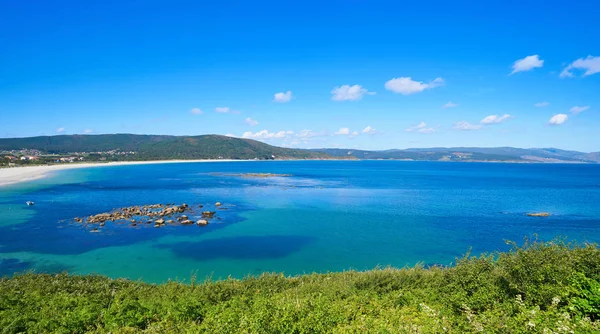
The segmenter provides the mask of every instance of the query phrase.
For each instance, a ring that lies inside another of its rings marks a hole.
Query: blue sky
[[[304,1],[300,2],[244,1],[46,1],[8,0],[0,2],[0,137],[94,133],[123,133],[193,135],[216,133],[256,139],[276,145],[307,148],[322,147],[346,147],[370,149],[447,146],[489,146],[548,147],[600,152],[600,31],[597,23],[598,1],[570,1],[568,5],[545,1],[435,1],[421,2],[377,1]]]

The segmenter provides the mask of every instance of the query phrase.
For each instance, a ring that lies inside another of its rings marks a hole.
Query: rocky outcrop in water
[[[216,211],[208,211],[196,212],[198,209],[203,207],[203,205],[190,206],[184,203],[180,205],[170,204],[157,204],[127,207],[116,209],[110,212],[101,213],[82,218],[77,217],[73,219],[76,223],[91,224],[94,226],[91,232],[99,232],[98,227],[103,227],[108,222],[116,222],[127,223],[133,226],[154,224],[155,229],[168,225],[195,225],[204,226],[208,225],[210,219],[215,218]],[[202,219],[196,221],[189,217],[195,214],[196,217],[202,217]],[[216,202],[214,207],[222,207],[222,202]]]

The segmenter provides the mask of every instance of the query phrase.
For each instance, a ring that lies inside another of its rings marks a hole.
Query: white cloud
[[[63,127],[61,127],[56,130],[57,133],[61,133],[65,131],[65,128]]]
[[[581,58],[576,60],[570,64],[561,72],[560,76],[561,78],[568,77],[573,77],[572,69],[578,69],[585,70],[583,76],[588,76],[600,72],[600,57],[594,57],[590,55],[586,58]]]
[[[456,107],[459,105],[454,103],[450,101],[441,107],[443,108],[441,109],[450,108]]]
[[[505,114],[501,116],[497,115],[490,115],[481,120],[481,124],[496,124],[501,123],[513,117],[514,116],[512,116],[508,114]]]
[[[251,126],[255,126],[259,124],[259,122],[249,117],[248,116],[245,120],[246,123]]]
[[[550,103],[548,102],[543,101],[545,102],[539,102],[534,104],[535,107],[545,107],[550,105]]]
[[[93,132],[93,130],[89,129],[85,129],[84,132],[86,134],[94,133]]]
[[[350,129],[348,128],[341,128],[336,132],[333,134],[338,135],[349,135],[350,133]]]
[[[347,85],[344,85],[339,87],[335,87],[331,92],[332,96],[332,100],[336,101],[359,100],[366,94],[370,95],[374,95],[374,92],[370,92],[365,88],[359,85],[355,85],[351,86]]]
[[[518,72],[529,71],[535,68],[540,68],[544,65],[544,60],[540,60],[538,55],[531,55],[519,60],[515,61],[513,65],[513,70],[510,74],[514,74]]]
[[[274,94],[274,98],[273,101],[276,102],[281,103],[285,103],[289,102],[292,98],[292,92],[290,91],[286,91],[288,92],[281,92]]]
[[[428,125],[424,122],[421,122],[421,123],[415,126],[407,128],[405,131],[409,132],[413,132],[426,127]]]
[[[431,127],[427,127],[427,125],[424,121],[419,124],[408,128],[404,131],[411,132],[416,132],[425,134],[429,134],[434,132],[436,131],[435,128]]]
[[[415,81],[410,77],[400,77],[398,78],[394,78],[385,83],[385,88],[395,93],[399,93],[404,95],[408,95],[418,93],[423,91],[427,89],[431,89],[440,86],[444,85],[444,80],[438,77],[429,83],[419,82],[421,81]]]
[[[455,130],[466,131],[480,130],[482,126],[480,125],[474,125],[469,123],[465,121],[461,121],[454,123],[453,129],[454,128]]]
[[[576,115],[580,113],[589,109],[591,107],[587,106],[575,106],[570,109],[570,112]]]
[[[564,123],[568,120],[568,115],[564,114],[556,114],[558,115],[554,115],[549,121],[548,124],[553,125],[560,125]]]
[[[203,111],[199,108],[192,108],[190,111],[190,113],[197,115],[203,114]]]
[[[288,131],[270,132],[267,130],[263,130],[255,133],[249,132],[244,132],[242,136],[242,138],[256,139],[263,139],[284,138],[292,135],[295,133],[292,131]]]
[[[355,131],[351,133],[350,136],[352,138],[359,135],[359,132],[357,131]]]
[[[371,127],[372,126],[368,126],[362,130],[362,133],[370,135],[373,135],[377,133],[377,130]]]
[[[215,108],[215,110],[217,113],[229,113],[231,111],[230,108],[226,107],[219,107]]]
[[[231,133],[227,133],[226,135],[225,133],[225,136],[234,138],[238,137],[236,135]]]

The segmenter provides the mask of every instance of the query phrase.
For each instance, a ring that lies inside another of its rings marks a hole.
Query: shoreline
[[[145,161],[129,161],[117,162],[95,163],[75,163],[56,165],[24,166],[3,168],[0,168],[0,188],[10,185],[25,182],[37,180],[48,177],[51,174],[56,171],[72,169],[121,166],[130,165],[161,164],[178,163],[223,162],[235,162],[254,161],[252,160],[244,160],[222,159],[218,160],[208,159],[201,159],[199,160],[167,160]]]
[[[104,162],[84,163],[74,163],[55,165],[23,166],[0,168],[0,189],[6,186],[24,182],[33,181],[47,177],[52,173],[56,171],[71,169],[118,166],[131,165],[160,164],[181,163],[199,163],[222,162],[241,162],[264,161],[270,160],[218,159],[197,159],[195,160],[161,160],[139,161]],[[583,162],[571,162],[567,161],[555,162],[525,161],[430,161],[433,162],[458,163],[486,163],[529,164],[590,164]],[[326,160],[331,161],[395,161],[418,162],[427,160],[396,159],[293,159],[287,160],[277,160],[280,161],[322,161]]]

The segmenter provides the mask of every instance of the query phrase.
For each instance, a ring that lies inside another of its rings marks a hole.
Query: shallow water
[[[504,240],[522,241],[525,236],[539,235],[539,239],[548,240],[560,236],[579,242],[600,242],[600,165],[455,163],[382,161],[271,161],[267,162],[227,162],[113,166],[60,171],[48,178],[0,188],[0,276],[32,269],[47,272],[66,271],[79,274],[91,273],[157,282],[170,279],[238,277],[268,271],[296,274],[354,269],[361,270],[390,265],[400,267],[419,263],[448,265],[472,248],[472,253],[509,249]],[[109,211],[119,207],[159,203],[187,203],[194,206],[201,204],[210,209],[219,200],[227,210],[217,210],[217,217],[207,226],[169,226],[158,229],[148,225],[132,227],[126,224],[108,224],[98,233],[90,233],[91,228],[73,222],[73,218]],[[286,173],[294,176],[254,179],[213,173]],[[526,217],[525,212],[549,211],[553,216],[546,218]],[[26,207],[26,200],[35,200],[36,206]]]

